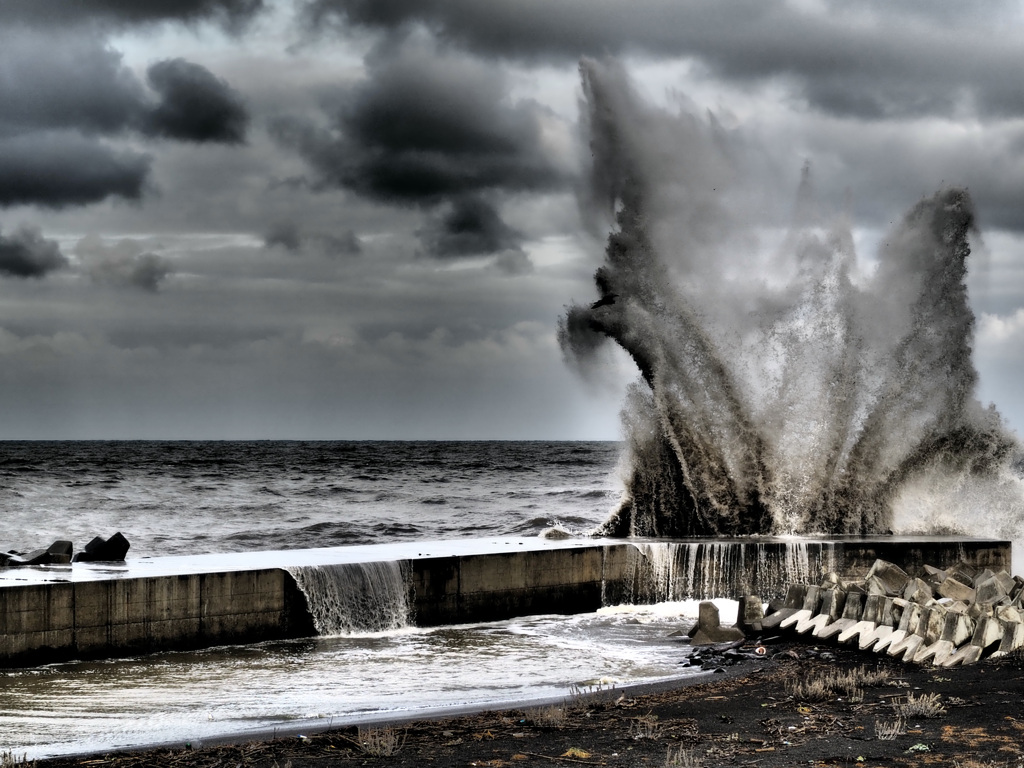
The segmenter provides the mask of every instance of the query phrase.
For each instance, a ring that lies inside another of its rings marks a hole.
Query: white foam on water
[[[156,744],[198,744],[215,737],[290,728],[310,722],[321,727],[362,719],[407,717],[458,711],[459,707],[496,707],[508,702],[554,700],[569,696],[572,688],[657,681],[696,673],[680,665],[690,650],[674,633],[685,625],[677,606],[633,606],[574,616],[538,616],[494,623],[345,635],[94,662],[76,662],[0,672],[0,748],[31,759]]]

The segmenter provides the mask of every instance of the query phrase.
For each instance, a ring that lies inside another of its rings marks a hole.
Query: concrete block
[[[915,578],[908,581],[905,587],[902,595],[904,599],[922,604],[927,602],[934,597],[934,592],[932,586],[927,582],[920,578]]]
[[[909,634],[901,641],[891,644],[887,650],[887,654],[894,657],[898,657],[902,656],[903,661],[911,662],[917,652],[925,642],[925,638],[918,634]]]
[[[961,561],[946,569],[947,578],[953,578],[966,585],[973,586],[975,578],[984,568],[971,565],[963,561]]]
[[[872,632],[866,634],[862,633],[859,642],[859,646],[860,650],[872,650],[876,652],[886,648],[890,643],[890,638],[895,631],[893,627],[879,624]]]
[[[789,586],[786,598],[784,605],[785,607],[764,617],[762,621],[762,629],[765,630],[773,629],[780,626],[782,622],[794,615],[798,611],[803,610],[802,606],[807,593],[807,585],[799,584],[794,584]]]
[[[940,665],[944,668],[950,668],[962,665],[967,665],[975,663],[981,658],[982,650],[981,648],[972,644],[968,644],[963,646],[944,660]]]
[[[819,587],[815,585],[807,585],[803,601],[800,608],[815,613],[819,608],[821,603],[823,590]]]
[[[796,623],[794,630],[795,632],[802,635],[819,631],[823,629],[834,620],[828,614],[818,614],[805,617]]]
[[[877,624],[893,627],[897,625],[902,612],[902,608],[896,606],[895,600],[900,600],[900,604],[906,602],[899,598],[886,597],[883,605],[879,612]]]
[[[745,639],[744,632],[734,627],[721,627],[719,611],[716,605],[709,601],[699,603],[698,628],[691,641],[691,645],[704,645]]]
[[[947,575],[946,571],[927,564],[923,566],[924,573],[923,579],[934,591],[946,579]]]
[[[764,607],[760,597],[756,595],[747,595],[738,601],[737,617],[738,616],[737,626],[746,632],[753,632],[758,633],[762,631],[762,621],[764,618]]]
[[[938,587],[936,591],[940,595],[944,597],[948,597],[954,600],[960,600],[966,603],[971,603],[975,602],[975,590],[960,580],[952,576],[948,576]]]
[[[998,608],[996,612],[997,617],[1007,623],[1019,623],[1024,622],[1024,612],[1017,608],[1011,605],[1003,605]]]
[[[922,635],[928,644],[933,643],[940,639],[945,622],[946,612],[943,608],[936,606],[929,610],[926,616],[919,627],[918,634]]]
[[[1013,595],[1017,583],[1013,576],[1004,569],[1001,569],[995,573],[995,578],[999,581],[1007,595]]]
[[[875,631],[878,625],[871,621],[862,620],[857,622],[839,634],[837,638],[838,643],[849,644],[855,642],[859,642],[861,638],[871,634]]]
[[[839,635],[858,623],[860,619],[848,618],[840,618],[840,619],[813,630],[813,635],[820,639],[828,639]]]
[[[778,628],[782,622],[798,612],[801,609],[789,608],[784,608],[766,616],[762,621],[762,630],[767,631],[773,629]]]
[[[992,655],[993,657],[1005,655],[1011,652],[1024,647],[1024,623],[1012,622],[1006,622],[1004,625],[1003,637],[997,650]]]
[[[942,635],[939,639],[951,642],[954,646],[958,647],[969,641],[973,636],[976,626],[975,621],[965,614],[961,613],[947,613]]]
[[[846,593],[838,589],[823,590],[821,603],[819,609],[819,613],[828,617],[832,620],[839,618],[845,605],[846,597]]]
[[[922,616],[925,614],[925,610],[919,605],[915,603],[910,603],[905,608],[901,616],[897,629],[908,634],[916,633]]]
[[[865,648],[869,648],[876,653],[881,653],[885,651],[894,644],[903,640],[906,635],[905,631],[888,627],[879,627],[871,637],[871,642]]]
[[[967,613],[970,617],[977,621],[984,616],[995,616],[995,606],[989,603],[978,603],[976,602],[969,605]]]
[[[886,598],[884,594],[878,593],[870,594],[866,598],[863,612],[861,616],[862,621],[866,621],[877,624],[882,618],[885,612],[885,608]]]
[[[984,579],[980,579],[976,582],[975,591],[975,598],[977,602],[984,603],[997,604],[1007,597],[1008,593],[1003,584],[994,574]]]
[[[906,572],[898,566],[890,562],[877,558],[866,576],[866,581],[869,594],[883,594],[890,597],[901,595],[910,579]]]
[[[938,666],[945,662],[956,650],[953,644],[947,640],[940,640],[931,644],[921,646],[915,654],[913,659],[914,663],[923,664],[930,662],[935,666]]]
[[[784,607],[798,610],[803,608],[803,603],[807,593],[808,585],[800,584],[793,584],[788,589]]]
[[[847,592],[847,596],[845,602],[842,615],[842,619],[849,619],[860,620],[863,610],[865,596],[854,592]]]
[[[884,646],[876,647],[876,651],[880,652],[884,648],[891,648],[900,644],[910,635],[916,634],[920,621],[920,619],[924,612],[920,605],[910,603],[906,607],[901,616],[900,621],[895,631],[887,638]]]
[[[976,627],[974,634],[969,643],[983,651],[991,645],[1002,640],[1004,632],[1004,627],[1003,623],[993,617],[984,616],[980,619]]]
[[[842,584],[842,580],[839,574],[834,571],[830,571],[823,576],[818,586],[826,590],[836,590],[841,588]]]
[[[801,609],[793,612],[780,622],[777,626],[781,629],[788,629],[793,628],[799,623],[809,621],[815,614],[812,610]]]

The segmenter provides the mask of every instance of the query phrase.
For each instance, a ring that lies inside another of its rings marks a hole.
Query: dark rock
[[[118,531],[106,540],[96,537],[86,545],[83,551],[74,556],[74,562],[100,562],[123,561],[130,546],[129,541]]]
[[[48,548],[34,550],[26,554],[12,550],[8,553],[0,555],[0,566],[14,567],[21,566],[32,566],[70,563],[73,546],[70,541],[62,540],[56,540]]]

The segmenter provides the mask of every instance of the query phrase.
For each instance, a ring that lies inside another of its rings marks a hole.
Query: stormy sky
[[[581,57],[616,58],[651,107],[704,115],[750,146],[784,209],[795,199],[804,167],[812,168],[819,205],[848,211],[864,258],[909,207],[947,184],[969,188],[979,213],[968,287],[977,318],[975,352],[982,402],[994,402],[1014,430],[1024,429],[1024,167],[1024,8],[1011,2],[760,0],[290,0],[4,0],[0,10],[0,438],[399,438],[618,439],[622,388],[637,375],[623,355],[609,354],[589,382],[568,369],[556,340],[558,318],[570,302],[591,302],[605,235],[581,211],[583,180],[592,172],[578,67]]]

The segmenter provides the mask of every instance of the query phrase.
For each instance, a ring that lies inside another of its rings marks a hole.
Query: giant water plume
[[[673,115],[642,102],[618,65],[585,60],[581,67],[594,165],[583,208],[611,222],[604,262],[595,275],[599,298],[590,305],[572,305],[560,322],[560,337],[567,359],[585,369],[608,338],[624,348],[639,369],[641,381],[631,386],[624,410],[628,457],[625,497],[602,531],[614,535],[669,536],[786,533],[873,533],[893,529],[898,511],[931,494],[935,512],[916,512],[899,523],[906,528],[949,526],[944,514],[972,513],[975,531],[1015,538],[1024,507],[1020,479],[1009,470],[1018,449],[995,410],[974,399],[977,376],[971,357],[974,322],[964,282],[976,215],[966,190],[946,188],[914,205],[883,238],[875,260],[859,261],[849,215],[819,213],[810,170],[806,166],[785,226],[776,226],[780,186],[766,189],[755,180],[769,177],[773,162],[736,131],[680,110]],[[985,520],[988,504],[1002,505],[1000,526]]]

